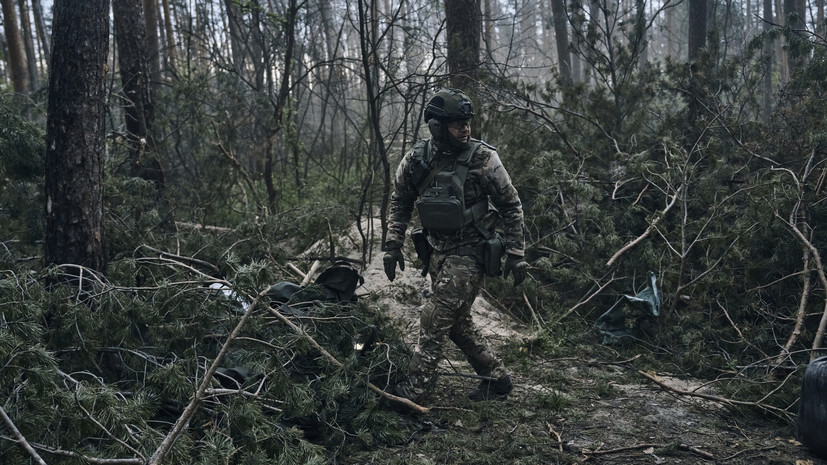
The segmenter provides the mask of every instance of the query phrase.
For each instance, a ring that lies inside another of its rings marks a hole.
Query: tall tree
[[[45,58],[43,61],[46,65],[47,69],[51,54],[50,38],[46,29],[43,17],[43,9],[41,4],[41,0],[32,0],[32,8],[36,30],[39,42]]]
[[[126,139],[129,146],[132,175],[145,179],[153,183],[157,189],[162,190],[165,185],[160,163],[155,153],[155,139],[152,132],[154,119],[154,105],[150,90],[149,74],[145,46],[147,39],[143,22],[141,0],[112,0],[115,35],[118,50],[119,68],[124,94],[124,114],[126,130]]]
[[[785,21],[784,24],[788,26],[793,34],[801,37],[806,28],[805,19],[806,15],[805,4],[804,0],[784,0],[783,4]],[[788,52],[786,56],[788,73],[791,75],[801,66],[802,60],[793,53]]]
[[[35,90],[38,86],[37,57],[35,51],[33,33],[27,6],[25,0],[18,0],[20,15],[20,23],[26,58],[30,89]]]
[[[688,58],[690,62],[695,61],[698,57],[701,50],[705,47],[707,31],[707,0],[689,0],[688,12],[689,18],[688,43]]]
[[[146,36],[146,55],[148,60],[150,76],[150,80],[154,85],[160,80],[160,51],[158,30],[159,28],[157,0],[143,0],[143,5]]]
[[[228,25],[228,31],[230,40],[232,61],[234,70],[239,76],[243,76],[245,49],[245,44],[242,36],[243,26],[243,15],[239,7],[237,0],[225,0],[224,2]]]
[[[15,92],[22,93],[28,93],[27,67],[23,43],[18,26],[14,0],[0,0],[0,4],[2,4],[3,23],[8,50],[8,55],[11,81]]]
[[[167,65],[173,72],[176,68],[176,42],[173,27],[173,20],[171,14],[169,0],[162,0],[162,4],[164,17],[164,28],[166,39]]]
[[[763,109],[763,122],[768,123],[770,119],[772,107],[772,80],[773,58],[773,44],[771,40],[766,39],[763,52],[768,61],[768,65],[764,75],[763,86],[763,101],[762,105]],[[772,15],[772,0],[763,0],[763,13],[764,17],[763,26],[763,30],[766,34],[772,29],[771,21]]]
[[[482,31],[482,17],[480,0],[445,0],[447,56],[448,69],[451,74],[451,85],[465,90],[473,94],[472,88],[476,80],[480,62],[480,39]]]
[[[78,264],[97,270],[104,269],[102,187],[105,144],[105,108],[106,96],[105,81],[109,32],[109,0],[88,0],[84,1],[58,0],[54,4],[53,47],[48,97],[46,171],[45,182],[46,204],[46,231],[45,260],[47,264]]]
[[[568,83],[572,81],[571,62],[569,47],[569,43],[567,27],[566,8],[565,0],[551,0],[553,23],[557,48],[558,62],[558,67],[561,78],[564,83]]]

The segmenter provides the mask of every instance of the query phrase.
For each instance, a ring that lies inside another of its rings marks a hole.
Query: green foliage
[[[51,447],[74,450],[89,457],[130,457],[137,451],[149,456],[201,384],[205,371],[241,317],[240,301],[202,286],[206,278],[188,267],[161,260],[129,259],[113,263],[107,281],[94,278],[94,296],[82,300],[75,289],[59,287],[45,291],[40,278],[8,270],[0,276],[0,365],[0,397],[14,401],[4,407],[28,440]],[[331,450],[343,447],[358,449],[396,442],[410,434],[400,420],[361,380],[369,380],[385,387],[399,377],[396,369],[410,354],[387,318],[368,305],[323,304],[307,302],[292,304],[305,318],[288,317],[345,365],[342,369],[324,360],[314,346],[272,316],[279,304],[255,306],[250,320],[224,360],[224,367],[246,375],[237,385],[226,375],[217,375],[184,436],[178,440],[166,463],[326,463]],[[234,294],[247,301],[276,280],[271,262],[227,262],[234,276]],[[2,455],[8,460],[18,455],[3,444]],[[73,463],[72,459],[54,456],[49,463]],[[357,340],[367,344],[363,350],[355,350]],[[375,340],[375,334],[382,334],[381,346]]]
[[[43,196],[43,186],[45,155],[46,148],[44,131],[40,126],[21,115],[22,106],[14,102],[10,97],[0,94],[0,267],[15,256],[35,255],[36,244],[43,236],[43,214],[45,207]],[[10,247],[14,248],[15,252],[10,251]]]

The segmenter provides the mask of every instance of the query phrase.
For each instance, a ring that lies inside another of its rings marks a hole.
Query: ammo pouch
[[[494,233],[493,235],[484,241],[481,247],[481,252],[480,257],[484,271],[487,276],[497,276],[501,275],[501,260],[505,252],[505,241],[499,233]]]

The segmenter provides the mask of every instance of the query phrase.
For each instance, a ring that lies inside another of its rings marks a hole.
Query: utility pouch
[[[411,236],[417,256],[422,263],[423,264],[421,274],[422,276],[426,276],[428,272],[430,263],[430,259],[433,249],[427,239],[425,230],[419,228],[411,230]]]
[[[497,233],[495,233],[482,244],[482,251],[481,256],[483,268],[486,275],[492,277],[501,275],[501,260],[505,252],[505,242],[502,236]]]

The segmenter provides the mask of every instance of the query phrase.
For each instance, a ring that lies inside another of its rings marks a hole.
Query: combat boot
[[[510,375],[506,375],[494,381],[484,380],[476,388],[472,389],[468,392],[468,395],[471,400],[476,402],[486,400],[500,399],[505,399],[508,393],[509,393],[513,390],[513,386]]]

